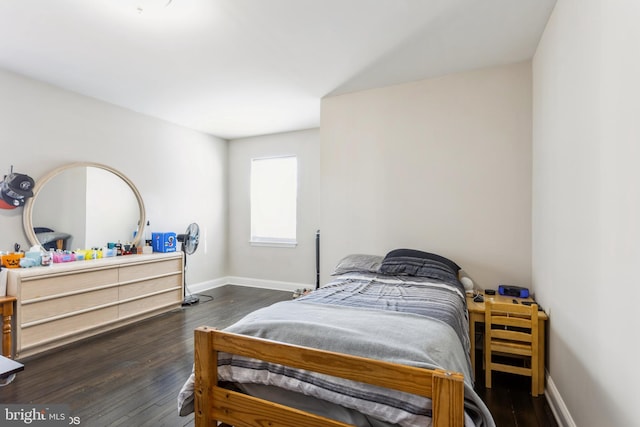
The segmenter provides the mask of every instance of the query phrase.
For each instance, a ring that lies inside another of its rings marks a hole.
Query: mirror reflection
[[[129,242],[134,240],[134,232],[141,217],[138,201],[133,190],[122,178],[108,170],[90,166],[78,166],[61,171],[44,184],[34,199],[31,216],[33,229],[40,244],[47,249],[52,248],[72,250],[106,246],[108,242]]]

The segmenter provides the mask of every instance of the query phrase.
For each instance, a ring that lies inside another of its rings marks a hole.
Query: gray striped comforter
[[[225,330],[232,332],[306,346],[432,369],[441,368],[463,373],[465,380],[466,421],[468,425],[493,426],[493,421],[485,406],[473,390],[469,353],[468,324],[464,290],[458,282],[444,283],[418,277],[376,275],[372,274],[344,274],[322,288],[296,300],[278,303],[252,313]],[[430,401],[421,397],[309,372],[297,370],[251,359],[220,353],[219,358],[221,380],[239,383],[263,384],[282,388],[338,404],[391,424],[407,427],[430,425],[431,408]]]

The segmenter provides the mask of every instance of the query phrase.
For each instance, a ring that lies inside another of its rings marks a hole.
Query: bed
[[[365,427],[494,426],[490,413],[473,389],[465,291],[458,278],[460,267],[444,257],[416,250],[399,249],[389,252],[385,257],[369,255],[348,255],[338,264],[329,283],[310,293],[294,300],[277,303],[254,312],[222,331],[200,326],[195,332],[195,357],[194,370],[177,397],[180,416],[195,412],[195,426],[213,426],[217,422],[237,426],[361,426]]]

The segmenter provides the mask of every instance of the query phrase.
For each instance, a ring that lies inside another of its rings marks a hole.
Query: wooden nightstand
[[[16,297],[10,296],[2,296],[0,299],[0,316],[2,320],[2,355],[9,358],[12,358],[12,334],[11,317],[13,316],[14,304],[16,300]]]
[[[467,295],[467,307],[469,315],[469,332],[471,348],[471,361],[473,371],[475,375],[475,347],[476,323],[484,323],[485,317],[485,307],[484,302],[477,302],[473,300],[473,296]],[[545,327],[548,320],[547,314],[541,311],[538,318],[539,332],[539,338],[538,353],[540,362],[539,367],[539,377],[540,379],[539,394],[544,394],[545,352]],[[492,298],[497,302],[511,303],[515,299],[520,303],[523,301],[533,301],[533,298],[516,298],[508,296],[498,295],[484,295],[482,292],[483,299]]]

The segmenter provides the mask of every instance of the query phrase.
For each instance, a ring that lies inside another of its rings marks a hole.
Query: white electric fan
[[[186,282],[187,257],[195,252],[198,246],[199,240],[199,226],[195,223],[191,223],[187,228],[185,234],[177,234],[177,240],[182,243],[182,250],[184,253],[184,297],[182,305],[187,306],[193,305],[199,303],[199,298],[189,292],[189,296],[186,296],[188,290]]]

